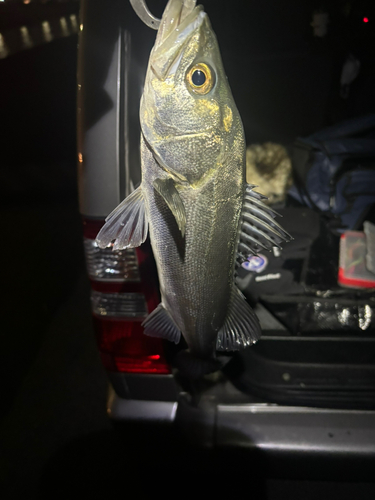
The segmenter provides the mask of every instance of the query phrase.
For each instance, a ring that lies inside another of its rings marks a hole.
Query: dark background
[[[77,35],[71,35],[31,49],[22,51],[0,60],[0,187],[2,294],[2,325],[0,331],[0,480],[5,498],[66,497],[78,480],[82,495],[100,496],[125,465],[118,458],[127,454],[127,443],[116,440],[105,410],[107,380],[96,350],[91,322],[88,281],[85,275],[81,220],[78,209],[76,181],[76,91]],[[346,117],[375,111],[374,88],[375,78],[373,25],[375,20],[370,2],[362,2],[279,0],[264,0],[260,2],[205,0],[204,4],[218,38],[232,91],[244,123],[248,143],[274,141],[288,145],[298,136],[304,136]],[[311,490],[311,484],[271,480],[266,485],[268,498],[312,498],[312,494],[331,499],[335,491],[339,498],[375,498],[375,492],[365,485],[318,483]],[[362,63],[360,75],[351,87],[349,99],[339,97],[339,79],[343,61],[351,50]],[[327,37],[320,39],[312,36],[312,11],[323,7],[330,12],[330,23]],[[139,23],[139,36],[144,42],[143,53],[147,56],[154,37],[153,32]],[[150,9],[159,17],[165,1],[149,0]],[[344,15],[346,3],[353,6],[349,16]],[[6,28],[6,18],[1,16],[0,31]],[[14,5],[15,20],[22,7]],[[169,476],[160,467],[161,481]],[[371,21],[365,25],[362,20],[366,14]],[[137,23],[137,18],[129,16],[130,22]],[[149,467],[155,449],[148,458]]]

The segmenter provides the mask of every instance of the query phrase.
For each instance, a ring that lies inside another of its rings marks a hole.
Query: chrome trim
[[[114,420],[129,421],[163,423],[171,423],[175,420],[178,404],[177,402],[152,401],[148,401],[125,399],[118,397],[113,391],[109,398],[107,406],[107,412],[110,418]]]
[[[237,447],[256,448],[273,452],[321,453],[336,456],[368,457],[375,458],[375,411],[369,411],[283,406],[272,404],[245,404],[241,405],[217,405],[217,447]]]

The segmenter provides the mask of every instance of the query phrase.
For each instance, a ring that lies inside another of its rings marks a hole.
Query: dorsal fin
[[[240,254],[246,258],[250,255],[256,255],[262,248],[271,251],[274,246],[279,247],[282,242],[286,242],[292,239],[291,235],[284,230],[279,223],[274,220],[278,214],[274,210],[263,203],[262,200],[267,198],[253,190],[257,186],[251,185],[246,185],[242,213],[242,220],[240,234],[239,246],[238,250]]]

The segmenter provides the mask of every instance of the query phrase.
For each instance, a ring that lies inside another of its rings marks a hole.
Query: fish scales
[[[222,175],[216,172],[200,189],[180,191],[186,211],[186,233],[183,239],[171,212],[153,188],[153,181],[160,173],[160,169],[146,145],[142,149],[142,157],[145,173],[148,209],[150,220],[150,231],[154,254],[157,265],[163,303],[182,332],[186,332],[186,339],[193,352],[203,355],[207,355],[213,352],[218,330],[224,321],[229,301],[229,291],[233,281],[234,254],[233,249],[237,241],[239,215],[242,204],[242,194],[238,195],[243,184],[242,169],[238,169],[237,178],[232,174],[227,176],[229,182],[222,182]],[[227,165],[228,172],[232,170],[231,165]],[[189,332],[195,332],[190,337]],[[227,242],[223,247],[222,241]]]
[[[139,246],[146,238],[148,229],[158,271],[162,302],[144,322],[145,334],[178,342],[182,333],[195,360],[215,357],[217,351],[230,351],[246,348],[260,337],[259,321],[234,283],[234,272],[237,256],[241,261],[247,257],[239,249],[248,249],[250,254],[262,248],[270,249],[291,237],[277,224],[273,223],[274,213],[258,201],[263,198],[245,183],[245,141],[242,123],[231,93],[222,63],[218,45],[207,16],[201,6],[195,7],[195,0],[170,0],[164,12],[154,47],[150,56],[140,108],[142,184],[111,213],[97,237],[98,246],[103,247],[112,244],[114,249]]]

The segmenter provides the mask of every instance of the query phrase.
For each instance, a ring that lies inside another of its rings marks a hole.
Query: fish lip
[[[160,80],[164,80],[168,74],[170,69],[191,38],[200,28],[203,24],[205,19],[207,18],[207,14],[203,11],[203,7],[199,5],[195,7],[191,13],[168,34],[164,39],[158,40],[152,50],[150,58],[150,66],[154,73]]]
[[[156,41],[156,45],[160,46],[165,43],[170,36],[183,25],[187,25],[187,20],[190,21],[189,25],[195,22],[199,14],[203,9],[203,5],[196,5],[196,0],[169,0],[163,13],[160,24]],[[171,30],[172,24],[175,27]],[[190,1],[190,7],[185,4],[189,4]]]
[[[173,31],[163,40],[161,44],[158,48],[166,44],[171,36],[178,33],[178,40],[187,39],[196,29],[200,27],[207,15],[204,11],[202,6],[198,4],[192,11],[183,21],[179,23]],[[190,22],[187,25],[187,20]]]

